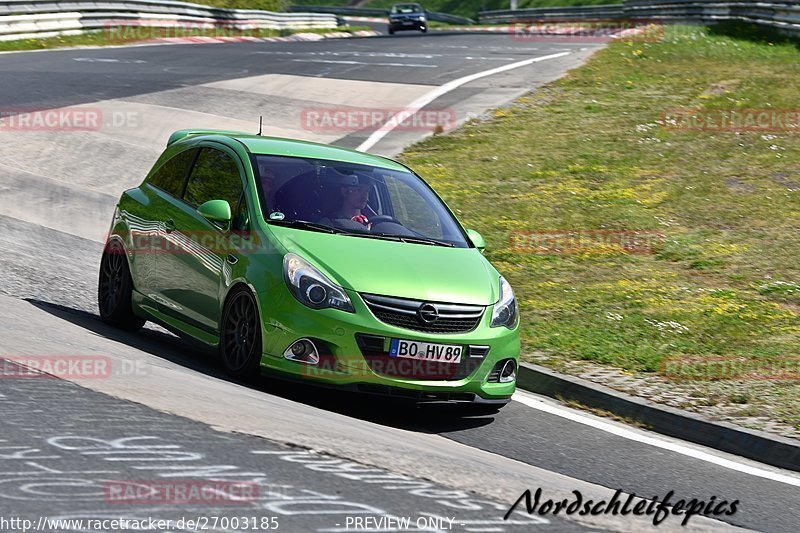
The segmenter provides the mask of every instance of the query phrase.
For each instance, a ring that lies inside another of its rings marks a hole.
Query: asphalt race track
[[[0,517],[74,517],[104,517],[275,516],[282,531],[354,531],[346,517],[381,516],[421,518],[431,531],[652,530],[651,518],[627,516],[531,516],[519,511],[504,522],[503,515],[524,490],[541,488],[546,498],[609,498],[616,490],[650,499],[674,491],[674,499],[739,500],[738,513],[713,519],[695,516],[684,529],[677,517],[669,517],[656,529],[795,531],[800,520],[800,475],[634,429],[629,439],[604,430],[590,414],[579,422],[539,408],[552,402],[524,393],[494,417],[463,417],[451,406],[412,406],[266,379],[254,385],[239,384],[224,377],[207,354],[200,354],[154,325],[134,335],[108,328],[96,318],[96,280],[102,244],[116,199],[122,190],[139,184],[173,131],[187,126],[257,131],[259,114],[264,116],[264,133],[357,147],[371,137],[372,128],[320,128],[309,126],[308,111],[365,108],[398,110],[455,80],[535,58],[545,59],[463,84],[433,100],[425,109],[446,110],[458,122],[502,104],[580,64],[598,45],[590,43],[515,42],[505,35],[442,33],[309,42],[142,46],[0,54],[0,111],[81,109],[103,117],[97,129],[0,130],[0,356],[99,354],[113,362],[113,372],[101,379],[68,380],[0,378]],[[259,498],[237,506],[114,505],[102,488],[112,481],[220,477],[250,481],[259,487]],[[397,129],[376,142],[370,151],[390,155],[433,131]],[[402,531],[396,524],[376,531]],[[242,530],[229,524],[215,531]],[[642,442],[654,437],[665,445]]]

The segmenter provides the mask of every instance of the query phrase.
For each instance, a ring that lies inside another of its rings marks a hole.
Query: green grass
[[[666,108],[737,109],[753,108],[800,109],[800,50],[790,41],[736,38],[697,27],[670,27],[659,43],[613,43],[567,76],[447,135],[434,137],[407,150],[402,159],[425,176],[455,210],[465,225],[481,232],[489,243],[486,254],[517,290],[522,316],[523,353],[544,352],[553,361],[588,360],[625,370],[663,374],[667,363],[676,359],[707,360],[714,358],[738,359],[757,369],[800,359],[800,260],[800,137],[796,133],[672,131],[662,127],[662,114]],[[660,231],[666,238],[651,254],[631,254],[613,246],[587,247],[580,253],[543,255],[513,249],[509,244],[515,232],[550,229],[604,229]],[[800,422],[800,385],[781,381],[770,387],[777,399],[753,398],[752,402],[766,413],[796,425]],[[736,376],[709,375],[707,380],[752,379],[745,374]]]
[[[325,6],[338,6],[336,7],[348,6],[351,2],[348,0],[293,0],[289,3],[292,5],[302,5]]]
[[[116,27],[77,35],[69,35],[40,39],[26,39],[11,41],[0,41],[0,51],[32,50],[82,46],[107,46],[125,44],[162,37],[227,36],[233,36],[243,34],[235,30],[223,29],[218,30],[185,28],[177,30],[173,29]],[[295,33],[327,33],[337,31],[353,32],[371,29],[365,26],[352,26],[344,28],[335,29],[327,28],[314,28],[283,30],[262,29],[258,30],[247,30],[244,35],[255,37],[267,37],[286,36]]]

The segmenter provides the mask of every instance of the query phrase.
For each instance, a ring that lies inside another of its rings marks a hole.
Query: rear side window
[[[240,173],[233,158],[219,150],[208,148],[202,148],[192,171],[184,196],[184,200],[191,205],[197,207],[210,200],[220,199],[228,201],[232,212],[236,209],[243,189]]]
[[[196,153],[197,149],[191,149],[180,153],[170,159],[164,164],[149,178],[148,183],[162,190],[175,197],[180,198],[192,162]]]

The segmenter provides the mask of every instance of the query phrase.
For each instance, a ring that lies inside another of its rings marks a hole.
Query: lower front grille
[[[480,322],[485,308],[483,306],[459,304],[451,304],[366,294],[361,294],[362,298],[370,310],[378,320],[387,324],[411,330],[429,333],[464,333],[474,330]]]

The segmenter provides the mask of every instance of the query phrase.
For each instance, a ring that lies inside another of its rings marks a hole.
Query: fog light
[[[301,356],[305,354],[307,350],[307,346],[305,342],[301,341],[296,343],[291,346],[291,351],[294,356]]]
[[[319,363],[319,354],[317,348],[311,340],[303,338],[296,341],[286,349],[283,355],[286,359],[298,362],[315,365]]]
[[[507,383],[514,382],[516,378],[517,365],[515,359],[505,359],[497,362],[487,377],[487,382],[492,383]]]
[[[516,362],[512,359],[508,359],[502,368],[499,378],[499,382],[506,383],[515,381],[516,377]]]

